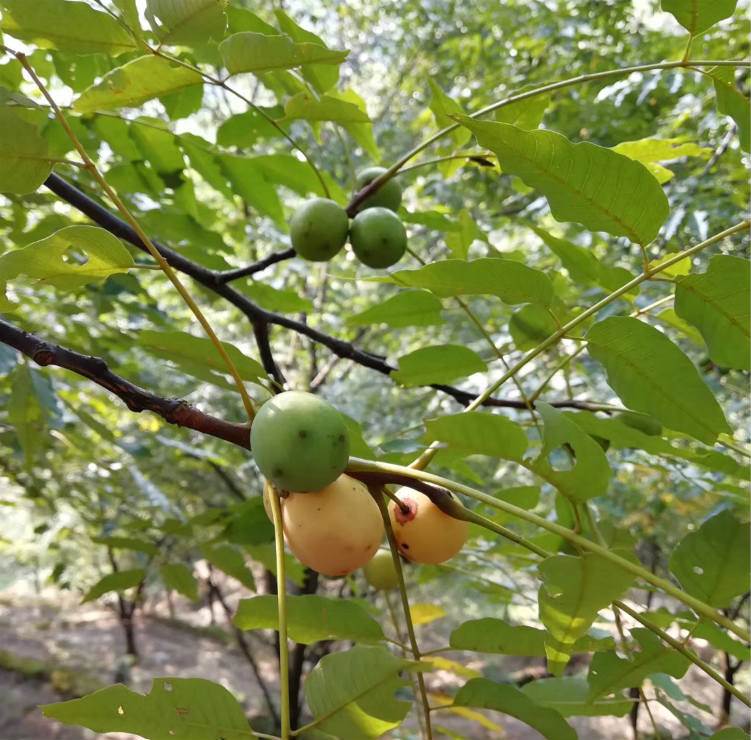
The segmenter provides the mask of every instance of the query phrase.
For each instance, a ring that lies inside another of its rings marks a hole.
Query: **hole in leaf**
[[[567,445],[556,448],[548,453],[547,458],[549,463],[554,470],[558,472],[564,472],[571,471],[576,465],[576,458],[573,449]]]
[[[73,265],[85,265],[88,261],[88,257],[86,254],[69,247],[62,256],[62,259],[65,263]]]
[[[166,692],[170,692],[173,690],[173,686],[171,682],[167,681],[165,681],[163,685],[163,687]]]
[[[121,716],[125,714],[125,711],[122,705],[118,705],[117,710],[117,714]]]
[[[694,566],[692,569],[693,573],[699,576],[703,575],[704,573],[704,569],[699,566]]]

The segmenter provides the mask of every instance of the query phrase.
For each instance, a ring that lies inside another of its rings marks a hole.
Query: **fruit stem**
[[[409,642],[414,659],[419,661],[421,656],[412,620],[407,591],[401,562],[389,515],[387,503],[383,495],[384,488],[381,484],[368,487],[379,508],[383,519],[392,557],[392,561],[397,575],[398,584]],[[424,737],[428,740],[433,739],[429,705],[426,688],[422,672],[417,672],[417,681],[424,718]]]
[[[274,487],[269,497],[275,534],[275,546],[277,590],[279,645],[279,662],[281,733],[282,740],[288,740],[290,735],[289,657],[288,650],[287,627],[286,582],[284,542],[280,495]]]

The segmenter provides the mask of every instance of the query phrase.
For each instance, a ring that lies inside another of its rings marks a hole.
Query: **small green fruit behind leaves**
[[[407,241],[405,229],[400,219],[392,211],[382,207],[374,207],[360,213],[353,219],[350,230],[350,241],[356,256],[364,264],[373,268],[384,268],[392,265],[399,261],[406,251]]]
[[[396,180],[392,178],[383,185],[374,193],[366,198],[358,208],[359,211],[375,207],[380,207],[387,208],[393,211],[397,211],[401,203],[402,197],[402,191],[401,187]],[[358,173],[356,183],[356,191],[359,192],[371,182],[388,170],[382,167],[375,166],[363,170]]]
[[[450,516],[437,507],[427,495],[404,486],[394,494],[410,511],[403,511],[393,500],[389,504],[388,509],[392,527],[399,551],[404,557],[413,562],[431,564],[440,564],[450,559],[461,550],[468,536],[468,522]]]
[[[344,576],[363,566],[373,557],[383,538],[384,530],[383,521],[378,506],[363,483],[346,475],[341,475],[334,482],[318,491],[310,493],[291,493],[282,502],[282,516],[285,538],[290,549],[301,563],[326,576],[335,577]]]
[[[368,584],[378,590],[385,590],[396,589],[398,586],[398,577],[390,550],[379,550],[363,569],[364,576]]]
[[[313,261],[327,261],[336,255],[344,245],[348,233],[349,220],[345,209],[335,202],[324,198],[315,198],[308,200],[296,210],[290,221],[290,234],[292,246],[300,257]]]
[[[251,447],[259,470],[276,487],[283,490],[301,492],[318,491],[333,482],[344,470],[349,460],[349,438],[343,417],[336,409],[326,402],[309,393],[294,391],[288,391],[271,398],[260,409],[253,422],[251,429]]]

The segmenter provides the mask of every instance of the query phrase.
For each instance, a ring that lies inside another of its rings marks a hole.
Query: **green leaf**
[[[241,551],[232,545],[224,544],[216,545],[204,545],[201,549],[202,556],[210,563],[221,570],[226,574],[234,578],[251,590],[255,590],[255,582],[253,574],[245,563],[245,559]]]
[[[91,113],[98,110],[109,110],[127,107],[135,107],[149,100],[185,89],[202,83],[202,77],[196,71],[186,68],[161,57],[146,54],[108,72],[100,81],[83,92],[73,103],[73,109],[82,114]]]
[[[334,737],[350,740],[366,740],[379,737],[402,722],[410,707],[410,703],[395,699],[393,694],[407,685],[408,681],[401,675],[403,671],[414,670],[418,665],[396,657],[384,647],[357,646],[349,650],[327,655],[315,667],[308,676],[304,685],[304,694],[317,728]]]
[[[140,22],[136,0],[113,0],[115,6],[120,10],[122,20],[136,35],[139,39],[142,38],[142,30],[140,26]]]
[[[147,541],[134,538],[124,537],[92,537],[92,542],[103,545],[110,548],[117,549],[125,549],[144,553],[150,555],[156,555],[158,548],[152,543]]]
[[[422,290],[403,290],[348,318],[347,323],[360,326],[381,323],[385,324],[393,328],[399,328],[407,326],[421,326],[438,325],[443,323],[441,312],[442,305],[439,299],[429,292]]]
[[[407,387],[426,385],[433,383],[447,383],[486,370],[486,364],[476,353],[462,345],[451,345],[448,344],[421,348],[399,358],[398,363],[399,368],[391,373],[391,377],[397,382]]]
[[[516,718],[538,731],[541,735],[549,740],[576,740],[577,734],[556,710],[539,704],[513,685],[496,683],[484,678],[474,678],[469,681],[459,690],[454,699],[454,706],[461,706],[494,710]]]
[[[537,402],[536,407],[544,420],[544,432],[543,445],[540,454],[529,468],[552,484],[564,495],[571,500],[580,502],[605,494],[608,488],[611,472],[606,456],[599,444],[590,436],[562,413],[548,404]]]
[[[620,658],[615,651],[595,654],[592,660],[587,680],[589,684],[589,699],[593,700],[597,697],[623,689],[640,686],[646,677],[654,673],[664,673],[679,678],[683,676],[691,664],[687,658],[659,640],[650,630],[643,628],[631,629],[631,633],[641,646],[641,651],[631,659]]]
[[[540,125],[550,101],[550,96],[537,94],[532,97],[505,105],[495,111],[494,116],[496,121],[514,125],[525,130],[537,129]],[[524,88],[514,92],[515,96],[531,88]]]
[[[519,262],[493,258],[485,258],[469,261],[452,259],[432,263],[415,270],[404,270],[393,273],[389,279],[397,284],[409,287],[428,289],[439,297],[452,297],[466,295],[492,295],[511,305],[526,303],[538,303],[544,306],[549,306],[553,298],[553,286],[549,278],[543,272],[527,267]]]
[[[545,130],[525,131],[511,124],[481,121],[463,117],[459,121],[474,133],[479,143],[495,152],[504,173],[519,176],[525,184],[542,192],[547,198],[553,215],[557,220],[580,223],[592,231],[604,231],[616,236],[626,236],[633,242],[645,245],[654,239],[669,213],[668,201],[658,182],[642,164],[603,147],[587,142],[573,144],[561,134]]]
[[[462,209],[458,215],[458,222],[455,230],[447,233],[445,239],[447,245],[451,251],[453,257],[464,260],[467,258],[470,247],[474,241],[486,241],[485,235],[478,226],[475,220],[467,209]]]
[[[751,369],[751,279],[748,260],[733,256],[717,255],[711,259],[706,273],[690,275],[678,281],[675,294],[675,308],[677,315],[699,329],[708,347],[711,359],[720,366],[747,370]]]
[[[260,281],[248,282],[250,283],[235,286],[239,291],[248,296],[256,303],[269,311],[285,313],[305,313],[313,311],[313,306],[310,300],[302,296],[296,291],[276,288]]]
[[[364,151],[369,156],[372,161],[379,161],[383,158],[374,137],[372,123],[361,123],[341,122],[340,124],[349,134],[352,138]],[[362,111],[367,114],[367,107],[364,99],[351,89],[332,91],[329,94],[333,97],[343,100],[356,106]],[[325,68],[311,67],[307,69],[332,69],[336,70],[336,68]]]
[[[147,0],[145,14],[154,32],[161,42],[166,45],[177,44],[185,45],[204,44],[212,37],[216,42],[223,37],[227,22],[225,11],[227,0]]]
[[[706,520],[698,530],[685,535],[673,551],[670,561],[670,569],[687,592],[714,607],[723,608],[729,606],[733,598],[747,591],[750,579],[748,555],[751,544],[748,525],[742,523],[727,509]]]
[[[588,553],[582,556],[556,555],[543,560],[539,567],[542,583],[539,592],[539,604],[540,618],[550,634],[545,644],[549,670],[558,676],[572,655],[575,643],[585,634],[596,618],[599,610],[607,606],[625,592],[634,580],[634,576],[598,555]]]
[[[308,92],[302,92],[289,99],[284,106],[285,116],[289,119],[302,119],[312,121],[328,121],[354,123],[370,122],[368,115],[357,106],[351,103],[326,95],[316,98]]]
[[[605,366],[609,384],[629,408],[651,415],[670,428],[690,435],[708,444],[715,442],[719,433],[731,431],[723,412],[712,393],[690,360],[669,338],[653,327],[637,319],[628,317],[610,317],[593,325],[587,336],[590,356]]]
[[[522,350],[532,349],[553,334],[558,328],[550,313],[544,307],[534,304],[528,304],[514,311],[509,322],[509,331],[517,349]]]
[[[168,678],[154,678],[149,695],[143,695],[118,684],[102,689],[82,698],[60,703],[43,705],[42,710],[45,716],[67,724],[81,725],[99,733],[119,732],[130,733],[152,740],[205,740],[210,737],[226,740],[247,740],[255,738],[241,706],[233,696],[221,685],[202,679]]]
[[[297,642],[307,644],[324,640],[349,640],[368,643],[379,642],[385,638],[380,626],[358,602],[337,598],[331,598],[315,595],[288,595],[287,600],[288,631],[291,638]],[[278,616],[277,597],[273,595],[263,595],[241,600],[233,621],[236,626],[244,630],[269,629],[278,630]]]
[[[713,69],[708,73],[714,82],[718,111],[731,117],[737,125],[740,147],[747,152],[751,149],[751,101],[741,91],[737,86],[735,79],[735,70],[730,67],[718,67]]]
[[[8,421],[15,431],[24,459],[25,466],[30,469],[44,443],[46,437],[47,415],[36,388],[31,370],[27,364],[23,363],[18,365],[10,375],[11,385],[11,392],[7,402],[7,415]]]
[[[711,148],[701,147],[694,143],[681,141],[680,139],[664,139],[646,138],[640,140],[623,142],[613,147],[612,150],[644,164],[661,184],[671,180],[675,174],[671,171],[658,163],[690,156],[708,157],[712,152]]]
[[[0,7],[3,11],[1,30],[14,37],[39,47],[66,50],[79,54],[100,53],[115,55],[134,50],[137,46],[136,42],[120,24],[108,14],[94,9],[84,2],[69,2],[61,0],[0,0]]]
[[[138,345],[151,354],[173,362],[189,375],[195,375],[197,367],[223,373],[229,372],[223,360],[209,339],[204,337],[197,337],[187,333],[174,331],[162,332],[150,330],[138,331]],[[258,362],[248,357],[232,344],[222,342],[223,347],[236,367],[243,380],[256,380],[265,377],[265,372]]]
[[[464,111],[460,105],[443,91],[439,84],[432,78],[428,78],[428,83],[431,95],[429,107],[434,116],[436,124],[441,129],[450,125],[454,122],[451,116],[458,115],[464,115]],[[450,135],[456,149],[463,147],[471,137],[470,133],[460,128],[450,133]]]
[[[661,0],[661,9],[674,15],[677,21],[693,36],[702,33],[718,22],[729,17],[735,12],[737,0]]]
[[[52,170],[53,162],[56,158],[50,154],[47,142],[35,126],[27,122],[8,107],[0,107],[0,192],[24,195],[36,191],[47,178]]]
[[[296,43],[286,36],[272,36],[251,32],[240,32],[230,36],[220,44],[220,51],[226,67],[231,75],[248,72],[262,72],[281,69],[289,69],[311,64],[330,64],[339,65],[345,60],[349,52],[329,49],[324,46],[308,42]]]
[[[266,177],[260,164],[253,159],[245,157],[230,155],[223,155],[218,158],[223,173],[229,181],[234,194],[239,195],[242,199],[261,213],[270,217],[279,225],[284,224],[284,212],[276,190]]]
[[[749,735],[740,728],[738,727],[726,727],[714,733],[709,740],[749,740]]]
[[[738,660],[745,661],[749,660],[749,648],[742,642],[730,636],[730,634],[718,626],[713,622],[703,619],[697,624],[692,622],[686,626],[690,629],[693,637],[706,640],[714,648],[719,651],[727,652]]]
[[[174,590],[183,595],[192,601],[198,601],[198,585],[191,569],[186,565],[182,563],[170,563],[160,566],[160,575],[165,585],[169,589]]]
[[[104,229],[92,226],[78,225],[63,228],[50,236],[20,249],[0,255],[0,283],[24,275],[63,290],[75,290],[87,284],[102,283],[111,275],[126,272],[135,264],[129,252],[117,238]]]
[[[495,414],[476,412],[466,412],[427,420],[425,440],[429,442],[436,441],[445,443],[450,449],[461,452],[466,455],[475,454],[487,455],[512,460],[521,460],[528,446],[528,442],[524,429],[506,417]]]
[[[598,698],[593,700],[588,697],[589,687],[586,678],[575,676],[564,677],[544,678],[527,683],[521,689],[524,694],[541,705],[548,707],[557,711],[564,717],[575,716],[624,716],[629,713],[634,704],[633,700],[618,696],[611,698]]]
[[[124,591],[139,585],[146,575],[146,571],[142,568],[135,568],[137,569],[122,570],[108,574],[101,579],[89,589],[81,603],[86,603],[95,600],[105,594],[112,591]]]

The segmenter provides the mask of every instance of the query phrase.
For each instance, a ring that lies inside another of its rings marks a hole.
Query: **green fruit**
[[[358,211],[376,207],[382,207],[390,209],[394,211],[398,210],[402,199],[402,189],[396,180],[392,178],[383,185],[374,193],[366,198],[358,207]],[[375,179],[387,171],[385,168],[376,166],[365,169],[358,173],[356,184],[356,191],[358,192]]]
[[[392,556],[390,550],[379,550],[369,562],[364,566],[363,570],[367,583],[378,590],[388,590],[398,588],[398,581],[397,572],[393,562]]]
[[[399,218],[391,211],[385,208],[378,207],[369,209],[358,214],[352,221],[350,232],[350,242],[357,257],[364,264],[373,268],[384,268],[392,265],[399,261],[406,251],[407,241],[405,229]]]
[[[332,483],[345,469],[349,456],[349,439],[343,417],[333,406],[309,393],[294,391],[288,391],[273,397],[260,408],[252,424],[250,437],[252,449],[259,471],[279,489],[297,492],[317,491]]]
[[[325,198],[314,198],[307,201],[296,210],[289,224],[291,241],[293,247],[300,257],[313,261],[327,261],[338,253],[346,241],[349,222],[345,209],[333,201]]]

